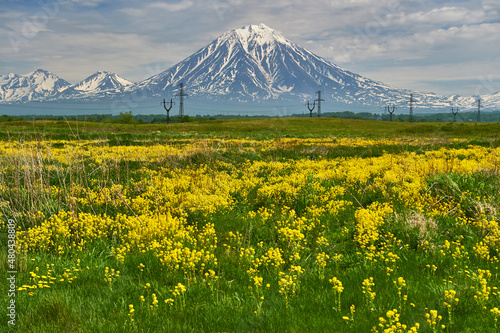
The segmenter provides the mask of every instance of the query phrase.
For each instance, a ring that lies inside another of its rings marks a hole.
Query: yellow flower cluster
[[[459,301],[458,297],[457,299],[456,296],[456,291],[454,290],[445,290],[444,295],[445,300],[443,303],[444,306],[448,308],[450,308],[454,305],[452,304],[457,304]]]
[[[364,295],[366,301],[371,311],[375,310],[374,300],[376,295],[376,291],[375,293],[372,288],[376,285],[375,284],[372,277],[363,280],[362,285],[362,291]]]
[[[104,277],[104,281],[108,282],[110,288],[112,291],[112,286],[113,282],[115,282],[120,275],[120,271],[118,270],[115,271],[115,269],[109,269],[109,267],[105,267]]]
[[[187,289],[183,284],[179,283],[174,287],[174,289],[172,292],[174,299],[169,299],[165,300],[165,303],[169,304],[173,304],[175,300],[179,300],[174,304],[179,304],[180,307],[183,308],[186,306],[186,297],[185,292],[186,294]]]
[[[478,269],[477,274],[473,272],[472,280],[476,282],[476,286],[471,287],[476,290],[476,295],[475,293],[474,298],[481,307],[482,309],[486,309],[486,304],[490,298],[491,288],[488,284],[488,280],[491,276],[491,271],[487,270]]]
[[[341,281],[339,280],[335,277],[331,278],[333,279],[329,279],[329,281],[333,286],[333,288],[337,297],[336,298],[337,311],[339,311],[340,313],[341,307],[341,293],[343,292],[344,288]]]
[[[388,204],[381,204],[376,202],[367,208],[361,208],[356,211],[355,216],[357,222],[356,227],[356,234],[354,240],[359,244],[362,249],[365,249],[374,244],[380,238],[379,228],[384,222],[383,217],[393,212],[392,209]]]
[[[386,312],[386,318],[382,317],[379,317],[379,322],[378,327],[373,327],[371,332],[395,333],[407,333],[418,332],[420,325],[419,323],[415,323],[415,325],[411,327],[407,325],[400,322],[400,314],[397,309],[393,309]],[[381,331],[378,330],[380,327]]]
[[[134,314],[135,310],[133,306],[133,304],[129,304],[129,312],[128,314],[131,324],[134,320]]]
[[[327,260],[330,259],[329,255],[324,252],[322,252],[318,254],[316,258],[316,264],[318,265],[319,273],[319,277],[322,281],[324,278],[324,270],[327,264]]]
[[[433,332],[437,332],[440,329],[446,329],[445,325],[439,325],[440,321],[442,320],[442,316],[438,315],[438,311],[436,310],[430,310],[429,312],[425,314],[426,321]]]
[[[496,307],[495,307],[491,309],[490,312],[493,315],[495,324],[494,325],[496,330],[497,327],[498,319],[500,316],[500,310]]]
[[[279,293],[285,297],[286,307],[289,307],[289,298],[296,295],[299,288],[300,281],[299,276],[305,272],[300,266],[291,266],[288,275],[284,272],[279,272],[279,279],[278,283],[279,287]]]

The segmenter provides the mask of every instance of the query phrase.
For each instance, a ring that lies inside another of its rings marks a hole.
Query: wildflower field
[[[500,253],[500,126],[496,124],[418,124],[326,119],[266,119],[154,125],[107,125],[72,122],[16,122],[0,124],[0,245],[2,317],[0,331],[44,332],[500,332]],[[16,220],[16,326],[8,325],[8,219]]]

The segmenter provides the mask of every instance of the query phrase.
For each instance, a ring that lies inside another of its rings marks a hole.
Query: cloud
[[[14,4],[6,8],[0,3],[0,66],[23,74],[39,67],[49,69],[71,81],[78,81],[98,70],[112,70],[130,80],[141,80],[167,68],[195,52],[229,29],[251,24],[263,23],[281,32],[289,39],[351,70],[376,75],[375,79],[385,79],[401,88],[428,85],[433,88],[441,86],[441,91],[448,91],[446,84],[455,76],[464,82],[473,81],[472,75],[500,75],[496,69],[500,52],[500,3],[496,0],[468,0],[452,1],[418,0],[412,1],[388,0],[313,0],[306,2],[299,0],[255,0],[250,4],[241,0],[146,0],[141,2],[100,0],[62,0],[59,10],[23,44],[17,54],[13,51],[8,38],[9,34],[16,33],[21,36],[24,25],[42,8],[35,2],[30,6]],[[424,79],[434,73],[436,84]],[[469,64],[476,74],[468,74]],[[402,78],[403,73],[409,77]]]
[[[175,3],[155,2],[143,5],[139,7],[131,7],[119,8],[117,11],[122,13],[133,18],[153,18],[164,14],[165,11],[170,12],[177,12],[186,10],[192,8],[194,5],[193,1],[189,0],[183,0]]]
[[[173,12],[182,11],[180,10],[185,10],[193,6],[193,2],[189,0],[184,0],[179,2],[171,4],[172,3],[167,3],[157,2],[149,4],[148,7],[155,9],[159,9],[168,11]]]
[[[75,5],[87,7],[96,7],[100,5],[109,1],[110,0],[69,0],[69,2]],[[61,0],[61,2],[64,1],[64,2],[68,2],[68,0]]]
[[[497,69],[497,65],[500,60],[500,53],[496,45],[500,45],[500,36],[494,31],[499,31],[500,23],[486,23],[458,26],[454,26],[447,29],[439,29],[426,32],[419,32],[407,37],[394,38],[383,44],[384,49],[370,48],[364,49],[357,54],[358,60],[350,65],[350,69],[397,87],[418,90],[434,90],[442,94],[460,94],[465,96],[472,95],[482,85],[483,77],[491,75],[492,86],[500,86],[500,73]]]
[[[148,16],[148,12],[141,8],[134,8],[129,7],[125,8],[122,8],[118,11],[132,18],[144,18]]]
[[[481,3],[483,9],[487,11],[496,11],[500,10],[500,3],[496,0],[482,0]]]
[[[124,34],[107,32],[79,33],[72,32],[70,33],[49,33],[29,41],[26,49],[37,49],[36,55],[29,53],[9,54],[0,47],[0,52],[6,54],[5,62],[14,61],[37,62],[36,66],[51,71],[73,83],[77,82],[99,70],[109,70],[117,73],[130,80],[142,80],[157,73],[150,73],[147,69],[149,64],[159,63],[164,66],[160,71],[164,70],[179,61],[179,54],[188,54],[184,45],[179,45],[166,43],[158,44],[150,38],[137,34]],[[134,73],[134,77],[127,77],[127,73]],[[18,72],[28,72],[35,68],[23,70]]]
[[[496,61],[482,62],[472,62],[468,61],[457,64],[445,64],[421,66],[395,66],[393,70],[389,71],[382,69],[371,70],[366,68],[356,68],[360,73],[373,79],[379,80],[395,87],[409,89],[419,91],[437,91],[441,94],[448,95],[458,94],[464,96],[471,96],[477,93],[482,94],[490,94],[500,91],[500,75],[485,74],[493,67]],[[396,70],[399,75],[393,75]],[[461,71],[456,69],[461,67]]]
[[[407,13],[403,12],[393,15],[391,19],[394,24],[405,25],[423,25],[421,24],[436,26],[441,26],[451,24],[459,24],[457,25],[483,22],[493,15],[482,9],[472,10],[462,7],[445,7],[435,8],[428,11],[420,11]],[[414,27],[416,28],[422,28],[421,27]]]

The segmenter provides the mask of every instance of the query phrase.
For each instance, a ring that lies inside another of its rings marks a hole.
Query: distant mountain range
[[[107,72],[98,72],[74,85],[47,71],[39,69],[25,75],[12,74],[0,75],[0,103],[15,103],[37,101],[110,101],[121,99],[147,100],[172,97],[177,91],[178,84],[183,82],[190,96],[213,101],[236,102],[246,102],[303,103],[314,98],[317,91],[321,90],[325,102],[343,106],[353,109],[360,107],[382,107],[388,104],[394,104],[406,107],[411,93],[416,107],[436,110],[454,107],[471,108],[477,100],[477,96],[463,97],[458,95],[442,96],[432,93],[393,88],[381,82],[372,80],[344,69],[318,56],[287,39],[279,33],[263,24],[230,30],[197,52],[163,72],[137,83],[130,82],[113,73]],[[481,96],[485,108],[500,109],[500,93]]]
[[[123,93],[126,89],[134,86],[134,83],[130,82],[111,72],[100,71],[94,74],[75,85],[72,85],[68,82],[54,74],[41,69],[38,69],[33,72],[23,75],[14,74],[0,75],[0,102],[19,102],[42,101],[69,100],[90,100],[112,98],[116,98],[118,94]]]

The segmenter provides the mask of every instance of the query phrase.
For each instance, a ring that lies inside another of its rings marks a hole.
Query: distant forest
[[[167,123],[167,116],[162,114],[155,114],[145,115],[141,114],[135,115],[130,111],[118,115],[102,114],[62,116],[40,115],[29,116],[31,115],[14,116],[4,115],[0,116],[0,122],[31,120],[87,121],[92,122],[129,124],[142,124]],[[342,112],[330,112],[322,113],[322,117],[329,118],[358,119],[369,120],[390,121],[390,115],[365,112],[357,113],[348,111]],[[226,115],[218,114],[220,115],[188,116],[184,116],[181,121],[180,116],[170,116],[169,121],[173,123],[199,121],[207,121],[224,119],[265,118],[272,118],[269,116],[248,116]],[[437,113],[415,114],[412,121],[419,122],[454,122],[454,115],[450,112],[448,113]],[[500,122],[500,111],[482,112],[480,115],[480,122]],[[477,112],[461,112],[456,115],[456,122],[477,122]],[[409,122],[410,118],[408,114],[393,114],[392,122]],[[294,114],[286,117],[310,117],[310,114]],[[317,113],[312,113],[312,117],[317,117]]]

